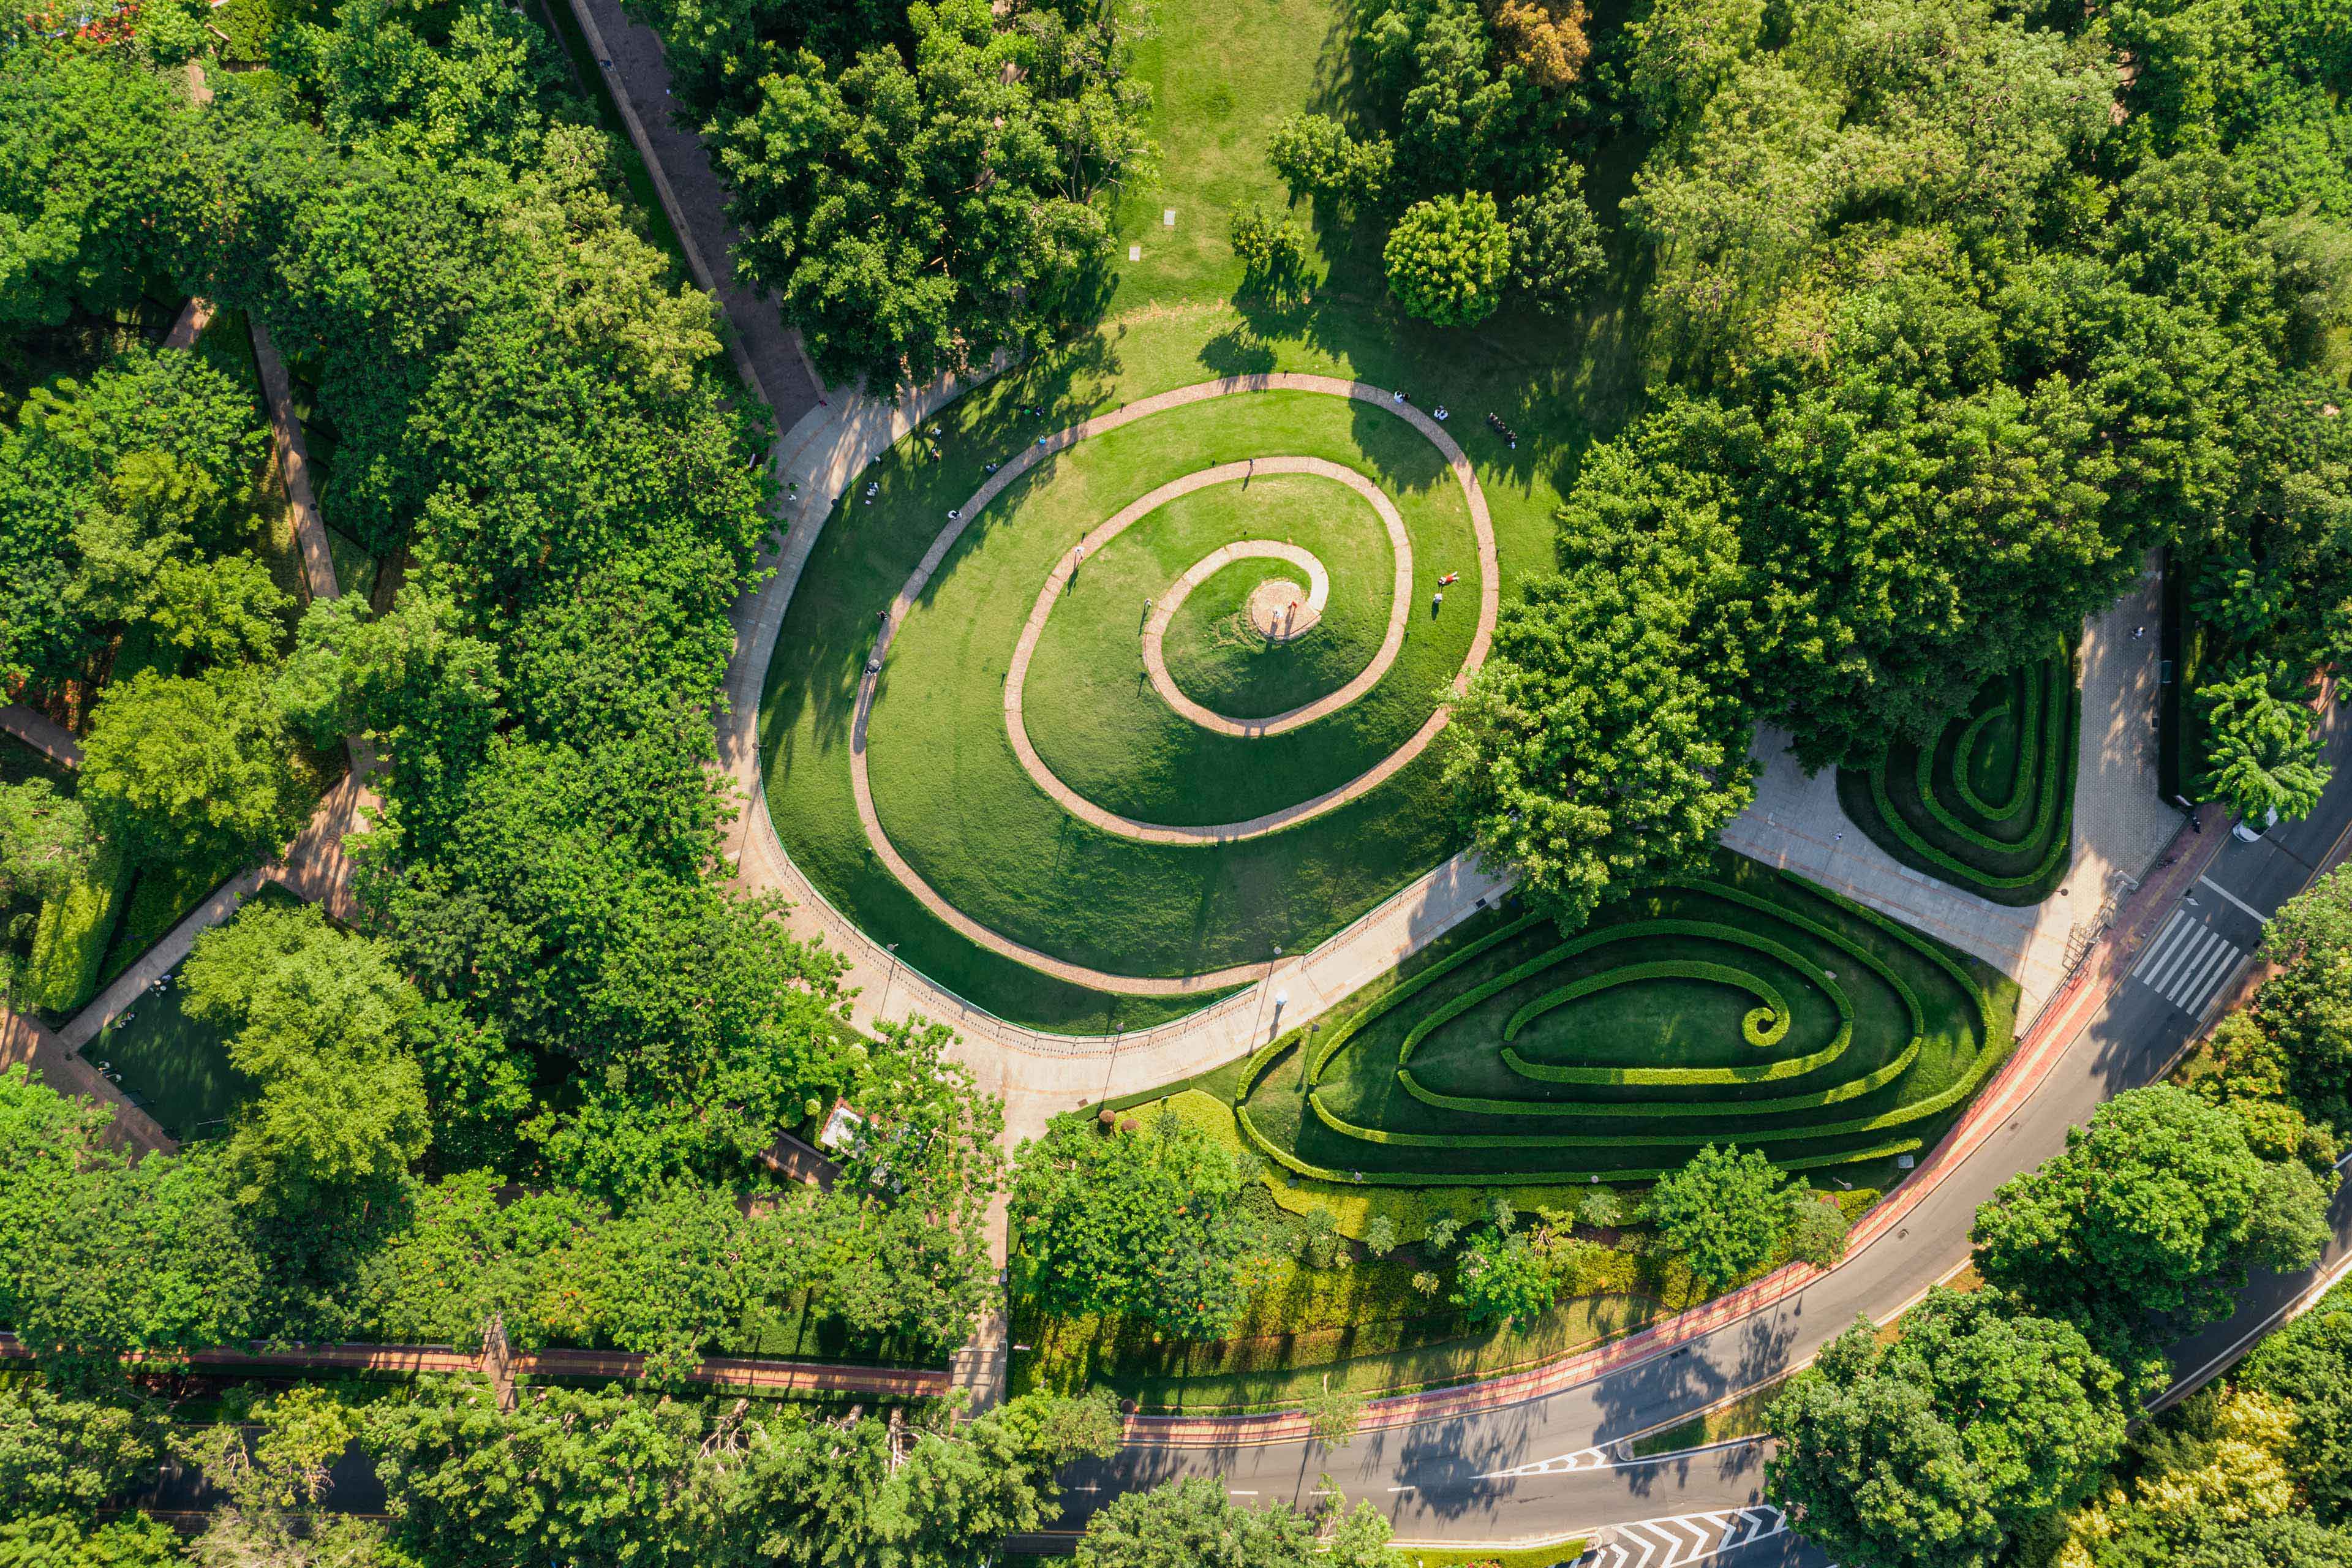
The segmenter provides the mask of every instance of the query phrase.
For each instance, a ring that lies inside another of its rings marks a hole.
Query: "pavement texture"
[[[20,740],[53,762],[68,768],[79,768],[83,752],[81,743],[68,730],[37,710],[21,704],[0,705],[0,731]]]
[[[724,213],[728,193],[696,128],[681,125],[661,41],[653,29],[627,16],[617,0],[570,0],[637,149],[648,166],[672,226],[680,237],[696,285],[720,301],[740,374],[773,412],[779,432],[785,431],[827,399],[827,392],[804,353],[797,333],[783,322],[772,296],[737,277],[733,258],[741,237]]]
[[[2055,993],[2186,819],[2158,794],[2156,752],[2161,580],[2154,553],[2130,590],[2105,612],[2085,622],[2080,648],[2082,712],[2074,804],[2073,869],[2059,890],[2040,905],[2023,909],[1996,904],[1901,864],[1874,844],[1841,809],[1832,769],[1808,778],[1787,751],[1787,732],[1766,729],[1752,752],[1759,765],[1755,801],[1720,837],[1727,847],[1836,889],[1992,963],[2021,986],[2021,1024],[2029,1023]]]

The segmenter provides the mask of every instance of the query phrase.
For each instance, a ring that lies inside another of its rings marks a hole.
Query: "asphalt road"
[[[2250,963],[2266,915],[2305,887],[2352,822],[2352,727],[2339,707],[2327,722],[2336,775],[2318,812],[2250,845],[2231,838],[2014,1117],[1932,1192],[1900,1227],[1782,1302],[1664,1353],[1549,1395],[1471,1415],[1365,1435],[1338,1451],[1302,1442],[1219,1448],[1130,1446],[1108,1460],[1072,1468],[1063,1531],[1074,1531],[1116,1493],[1190,1474],[1214,1474],[1240,1501],[1306,1503],[1325,1484],[1383,1507],[1402,1542],[1497,1542],[1557,1539],[1621,1523],[1762,1504],[1761,1450],[1747,1445],[1628,1463],[1612,1462],[1603,1447],[1674,1421],[1801,1366],[1859,1317],[1883,1322],[1967,1259],[1973,1213],[2005,1180],[2063,1150],[2066,1133],[2117,1092],[2151,1081],[2199,1032],[2199,1016]],[[2249,1284],[2239,1315],[2186,1340],[2175,1354],[2176,1368],[2193,1373],[2275,1313],[2321,1270],[2291,1277],[2263,1275]],[[1723,1552],[1713,1560],[1732,1568],[1823,1561],[1780,1538]],[[2352,1196],[2336,1201],[2335,1241],[2322,1271],[2352,1252]]]

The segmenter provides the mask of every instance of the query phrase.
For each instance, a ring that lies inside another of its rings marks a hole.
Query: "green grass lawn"
[[[1859,1181],[1932,1140],[2009,1047],[2015,986],[1983,965],[1782,875],[1726,853],[1706,879],[1645,890],[1608,907],[1570,941],[1544,921],[1496,919],[1295,1047],[1273,1055],[1235,1086],[1244,1134],[1297,1177],[1405,1187],[1599,1179],[1637,1184],[1682,1163],[1704,1142],[1727,1141],[1763,1149],[1786,1168],[1853,1167]]]
[[[83,1049],[85,1059],[119,1076],[120,1086],[173,1138],[184,1141],[224,1133],[226,1121],[252,1091],[252,1082],[230,1065],[223,1029],[186,1016],[175,970],[169,984],[143,994],[125,1016],[118,1018]]]
[[[1086,529],[1160,482],[1240,455],[1318,452],[1360,468],[1399,500],[1415,537],[1416,616],[1399,665],[1364,701],[1291,735],[1247,742],[1201,732],[1171,716],[1138,678],[1144,581],[1190,565],[1223,510],[1244,531],[1263,531],[1277,500],[1202,491],[1202,504],[1142,524],[1084,571],[1073,605],[1053,616],[1026,696],[1032,741],[1066,783],[1114,812],[1165,823],[1219,823],[1290,804],[1357,775],[1421,721],[1463,657],[1476,600],[1475,564],[1457,491],[1442,482],[1435,450],[1388,414],[1329,399],[1265,395],[1174,411],[1079,445],[1021,482],[973,522],[896,642],[869,737],[877,809],[898,848],[952,904],[996,931],[1088,966],[1129,974],[1182,974],[1307,949],[1457,847],[1440,797],[1434,749],[1362,802],[1273,838],[1208,848],[1147,847],[1102,836],[1063,813],[1020,772],[1003,731],[1001,684],[1014,637],[1053,561]],[[1212,0],[1160,17],[1138,67],[1158,93],[1159,179],[1130,191],[1119,212],[1122,259],[1109,318],[1102,328],[970,394],[937,416],[942,457],[905,441],[854,482],[820,537],[777,643],[761,711],[769,806],[785,847],[829,900],[918,971],[1004,1018],[1078,1032],[1140,1028],[1208,1000],[1121,997],[1062,984],[980,949],[929,915],[871,856],[855,815],[847,772],[848,721],[878,613],[986,469],[1045,433],[1142,396],[1228,374],[1281,369],[1350,376],[1449,405],[1492,510],[1504,584],[1552,563],[1553,514],[1586,444],[1622,424],[1639,390],[1633,247],[1613,230],[1614,206],[1641,150],[1630,140],[1602,149],[1588,181],[1617,262],[1587,310],[1558,321],[1504,314],[1474,331],[1440,331],[1402,317],[1381,292],[1373,235],[1319,231],[1316,290],[1286,304],[1242,295],[1225,230],[1235,207],[1286,199],[1262,159],[1266,133],[1291,109],[1343,107],[1349,92],[1349,22],[1332,0]],[[1344,626],[1297,659],[1265,660],[1215,633],[1267,569],[1250,566],[1205,585],[1178,627],[1171,666],[1197,701],[1279,711],[1294,694],[1343,683],[1356,651]],[[1388,591],[1376,566],[1371,596],[1350,595],[1348,614],[1380,623]],[[1437,621],[1421,616],[1438,574],[1464,571]],[[1491,408],[1520,431],[1514,451],[1480,423]],[[1328,511],[1326,531],[1350,528],[1353,502]]]
[[[2021,906],[2039,903],[2058,887],[2071,867],[2073,797],[2077,760],[2080,703],[2071,654],[2061,654],[1985,682],[1965,712],[1942,730],[1931,748],[1896,744],[1875,770],[1838,770],[1840,805],[1873,841],[1906,865],[1996,902]]]

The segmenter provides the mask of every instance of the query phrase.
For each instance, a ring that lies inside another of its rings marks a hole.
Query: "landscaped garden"
[[[1440,791],[1438,749],[1420,751],[1365,795],[1267,835],[1211,845],[1143,841],[1075,816],[1023,762],[1008,734],[1006,674],[1041,591],[1087,533],[1160,486],[1216,468],[1288,457],[1317,458],[1368,480],[1399,512],[1411,550],[1407,575],[1370,502],[1328,477],[1246,473],[1170,500],[1087,556],[1044,619],[1018,709],[1041,768],[1083,800],[1136,823],[1192,828],[1238,824],[1320,798],[1396,756],[1469,663],[1483,599],[1549,558],[1562,474],[1589,437],[1622,417],[1633,372],[1615,287],[1563,318],[1510,308],[1475,332],[1441,332],[1403,314],[1385,294],[1376,233],[1331,216],[1317,223],[1305,286],[1255,288],[1227,238],[1234,213],[1288,203],[1265,147],[1286,113],[1339,108],[1351,91],[1352,24],[1329,0],[1285,0],[1276,6],[1216,4],[1162,16],[1136,57],[1155,92],[1160,180],[1130,188],[1118,222],[1141,258],[1119,263],[1108,325],[964,395],[854,480],[824,528],[775,648],[762,714],[769,807],[786,848],[828,898],[909,965],[1006,1018],[1084,1033],[1138,1027],[1193,1010],[1280,954],[1305,951],[1459,847]],[[1297,561],[1245,554],[1197,583],[1165,627],[1167,684],[1210,712],[1242,721],[1283,714],[1378,670],[1368,690],[1280,734],[1222,734],[1178,709],[1146,666],[1147,621],[1196,563],[1234,541],[1289,543],[1326,569],[1328,601],[1310,631],[1271,639],[1249,626],[1249,597],[1274,580],[1313,586]],[[877,852],[858,818],[850,760],[857,694],[885,612],[941,534],[952,510],[965,526],[892,632],[872,705],[866,763],[874,810],[889,845],[978,934],[941,920]],[[1296,390],[1249,391],[1173,407],[1055,450],[982,507],[973,494],[1038,441],[1153,395],[1274,371],[1368,383],[1370,401]],[[1492,521],[1494,581],[1483,567],[1468,493],[1413,416],[1441,408]],[[1103,976],[1071,984],[991,947],[987,934]],[[1216,983],[1156,995],[1118,984],[1204,975]],[[1400,588],[1407,616],[1391,662],[1380,659]],[[1515,427],[1516,447],[1483,422],[1491,409]],[[1633,147],[1602,153],[1621,184]],[[1236,36],[1265,41],[1237,57]]]
[[[1112,1104],[1122,1136],[1221,1150],[1247,1178],[1237,1208],[1269,1238],[1270,1258],[1217,1333],[1185,1335],[1145,1311],[1054,1311],[1059,1287],[1015,1266],[1016,1384],[1068,1389],[1099,1382],[1152,1409],[1276,1409],[1330,1392],[1386,1393],[1472,1379],[1554,1358],[1630,1330],[1803,1251],[1786,1225],[1735,1265],[1710,1264],[1652,1213],[1643,1194],[1692,1165],[1709,1144],[1761,1152],[1779,1171],[1809,1173],[1850,1221],[1943,1131],[2011,1048],[2016,986],[1987,966],[1801,881],[1725,853],[1703,875],[1634,893],[1565,939],[1552,921],[1510,907],[1487,911],[1412,959],[1330,1020],[1286,1033],[1255,1054],[1171,1089]],[[1517,1249],[1549,1283],[1517,1311],[1498,1312],[1463,1281],[1481,1266],[1481,1236]]]
[[[1927,747],[1897,742],[1875,768],[1840,768],[1836,780],[1842,806],[1874,842],[1907,866],[1999,903],[2031,906],[2049,897],[2070,868],[2080,703],[2071,651],[2063,651],[1985,682],[1965,712],[1954,718]]]

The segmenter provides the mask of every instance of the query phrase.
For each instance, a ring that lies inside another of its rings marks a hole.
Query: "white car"
[[[2238,839],[2250,843],[2258,841],[2273,827],[2276,826],[2280,819],[2277,811],[2273,808],[2266,811],[2265,818],[2258,826],[2242,820],[2233,825],[2232,833]]]

